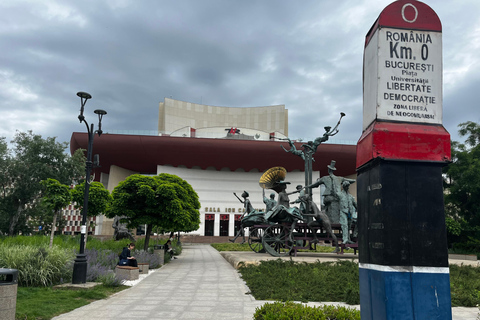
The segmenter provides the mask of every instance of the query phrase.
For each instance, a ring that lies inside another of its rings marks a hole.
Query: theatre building
[[[305,185],[304,162],[300,157],[284,151],[290,149],[288,141],[280,140],[288,138],[288,110],[282,105],[246,108],[220,107],[191,103],[166,98],[159,105],[158,135],[128,134],[117,134],[105,133],[94,139],[93,154],[98,154],[101,167],[94,169],[94,179],[104,184],[109,191],[113,190],[118,183],[133,174],[156,175],[162,173],[175,174],[188,182],[198,194],[201,205],[200,212],[200,229],[189,234],[212,236],[233,236],[240,226],[239,219],[243,212],[243,204],[235,197],[234,192],[240,197],[243,191],[247,191],[254,209],[264,210],[262,190],[259,185],[259,180],[263,172],[272,167],[279,166],[284,167],[287,171],[286,181],[291,182],[286,192],[294,191],[296,185]],[[337,161],[335,175],[356,178],[355,165],[355,145],[326,143],[319,146],[314,156],[313,169],[313,180],[327,174],[327,165],[333,160]],[[99,215],[96,219],[95,235],[113,235],[112,220]],[[73,132],[70,144],[72,154],[77,148],[87,149],[88,138],[87,133]],[[318,205],[321,201],[321,190],[315,189],[314,200]],[[294,142],[295,147],[302,151],[302,142]],[[323,131],[324,124],[319,124],[319,133]],[[273,191],[265,189],[267,198]],[[355,188],[351,188],[352,195],[356,196]],[[294,194],[290,196],[292,201],[298,197]]]

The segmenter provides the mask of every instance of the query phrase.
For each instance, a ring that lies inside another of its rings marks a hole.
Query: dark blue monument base
[[[400,320],[411,319],[451,320],[450,280],[447,268],[430,268],[429,272],[439,271],[442,273],[429,273],[401,271],[387,271],[388,268],[382,271],[374,269],[384,269],[369,265],[364,268],[361,265],[359,270],[360,284],[361,316],[361,320],[378,319]]]
[[[451,319],[451,302],[443,195],[442,163],[403,161],[392,161],[377,159],[358,169],[357,189],[358,201],[359,250],[361,315],[362,320],[425,319],[433,319],[446,320]]]

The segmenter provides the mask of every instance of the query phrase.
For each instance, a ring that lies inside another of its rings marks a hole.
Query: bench
[[[144,274],[148,274],[149,270],[149,263],[138,263],[139,271],[139,273]]]
[[[116,276],[122,279],[129,280],[135,280],[139,279],[139,267],[124,266],[120,266],[116,265],[115,272]]]

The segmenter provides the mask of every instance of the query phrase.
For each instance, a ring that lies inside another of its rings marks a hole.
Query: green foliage
[[[94,181],[90,183],[89,190],[88,205],[88,209],[87,216],[96,216],[105,213],[112,199],[109,191],[104,187],[102,183]],[[75,208],[83,208],[85,187],[85,181],[80,184],[76,185],[74,189],[71,191],[72,195],[72,200],[76,203]]]
[[[83,170],[84,158],[81,151],[76,152],[71,158],[65,151],[68,146],[67,142],[59,143],[53,138],[44,139],[39,135],[35,135],[30,131],[26,133],[18,131],[12,142],[14,148],[10,151],[6,146],[5,139],[0,139],[0,232],[11,235],[18,234],[18,232],[29,233],[31,230],[26,223],[29,217],[29,210],[38,205],[39,201],[41,188],[40,181],[50,178],[58,180],[62,184],[70,184],[81,177]]]
[[[148,243],[151,231],[153,227],[158,227],[165,230],[186,232],[198,230],[200,222],[200,215],[198,210],[200,207],[198,196],[191,186],[184,180],[175,175],[163,174],[153,177],[136,174],[128,177],[117,186],[112,193],[113,198],[111,206],[107,212],[107,216],[111,218],[118,216],[124,217],[120,222],[126,222],[128,228],[135,228],[139,225],[146,224],[147,226],[144,251],[148,249]]]
[[[72,274],[73,260],[79,247],[80,236],[73,237],[69,236],[55,236],[53,249],[48,249],[49,238],[45,236],[18,236],[14,237],[0,237],[0,267],[19,269],[19,284],[23,286],[47,286],[70,281]],[[117,279],[104,272],[108,270],[113,270],[114,266],[118,261],[118,256],[124,246],[128,245],[127,241],[100,240],[93,237],[88,238],[86,251],[88,264],[88,273],[94,276],[92,281],[100,281],[105,285],[112,286],[120,284]],[[150,263],[150,268],[160,267],[158,258],[144,251],[136,251],[131,254],[138,257],[138,261]],[[177,253],[181,252],[181,246],[175,244]],[[144,240],[140,239],[136,244],[142,246]]]
[[[95,300],[104,299],[113,294],[127,288],[126,286],[112,287],[99,285],[91,289],[73,290],[63,289],[53,290],[51,287],[47,288],[29,288],[19,287],[17,292],[16,315],[16,319],[20,320],[45,320],[50,319],[58,315],[69,312],[75,309],[88,304]]]
[[[242,276],[254,297],[259,300],[274,300],[287,301],[292,300],[305,302],[310,301],[332,301],[336,302],[341,301],[351,304],[359,304],[359,275],[357,263],[348,260],[340,261],[336,263],[329,262],[301,263],[276,259],[278,260],[262,261],[259,266],[250,265],[242,266],[239,270]],[[271,285],[275,282],[275,286]]]
[[[122,280],[121,280],[117,277],[116,277],[115,273],[109,272],[109,273],[102,275],[99,276],[96,280],[96,282],[101,282],[104,286],[109,287],[117,287],[121,286]]]
[[[182,252],[183,248],[180,242],[174,240],[173,242],[172,240],[172,248],[174,252],[175,255],[180,255]]]
[[[480,259],[480,240],[472,237],[471,236],[467,236],[463,241],[454,243],[453,244],[451,249],[449,249],[449,253],[466,254],[476,254],[478,259]]]
[[[480,138],[480,125],[471,121],[459,124],[460,129],[459,134],[466,139],[464,144],[457,142],[452,142],[452,163],[444,169],[445,180],[445,202],[447,230],[449,243],[460,242],[466,242],[471,237],[476,239],[480,238]]]
[[[284,303],[280,302],[268,303],[255,309],[254,320],[360,320],[360,311],[355,309],[338,306],[325,305],[316,307],[305,306],[301,304],[295,303],[289,301]]]
[[[53,212],[57,212],[67,205],[71,202],[71,197],[70,190],[69,186],[62,184],[57,180],[49,178],[40,182],[40,183],[45,189],[43,193],[43,197],[42,200]]]
[[[30,236],[0,237],[0,246],[13,246],[17,245],[37,247],[47,246],[49,242],[49,238],[47,236]],[[107,250],[111,250],[117,252],[121,252],[122,248],[127,246],[129,242],[128,240],[118,241],[114,241],[113,239],[103,240],[92,236],[88,236],[86,249]],[[54,246],[70,250],[74,250],[79,248],[80,240],[80,235],[75,236],[63,235],[56,235],[53,242]],[[139,239],[136,243],[136,247],[140,247],[144,244],[144,239]]]
[[[6,236],[0,237],[0,246],[6,246],[4,247],[19,245],[36,247],[47,246],[49,242],[49,238],[43,235],[38,235],[34,236],[20,236],[8,237]],[[58,247],[65,249],[70,249],[78,247],[80,242],[80,236],[75,237],[64,235],[58,235],[54,237],[53,244]]]
[[[221,252],[222,251],[249,251],[253,252],[248,243],[241,244],[239,243],[214,243],[216,244],[211,244],[212,247]]]
[[[74,256],[73,250],[67,250],[57,247],[49,248],[46,246],[23,246],[21,245],[7,246],[3,244],[0,247],[0,267],[7,268],[17,269],[19,273],[18,282],[20,286],[49,286],[63,282],[69,281],[71,277],[71,266]]]
[[[53,244],[54,233],[57,222],[57,217],[63,207],[66,207],[71,201],[71,197],[70,190],[69,186],[61,184],[58,180],[49,178],[46,180],[42,180],[40,183],[45,189],[43,193],[42,201],[49,210],[53,217],[52,225],[51,229],[50,246],[51,248]]]
[[[450,265],[450,280],[451,294],[452,306],[474,307],[480,304],[480,268],[476,267],[461,265],[463,266],[454,265]]]
[[[445,218],[446,228],[448,233],[454,236],[458,236],[461,234],[462,230],[462,220],[456,220],[454,219],[450,216],[446,216]]]

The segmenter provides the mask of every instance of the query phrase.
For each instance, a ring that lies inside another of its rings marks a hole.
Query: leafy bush
[[[37,246],[11,245],[4,245],[3,242],[0,246],[0,267],[7,268],[17,269],[19,273],[18,278],[18,282],[20,286],[48,286],[64,282],[70,281],[72,274],[72,264],[74,257],[74,251],[68,250],[55,246],[52,248],[48,248],[48,245]]]
[[[248,243],[241,244],[239,243],[214,243],[216,244],[211,244],[212,247],[219,251],[252,251],[252,250],[248,244]]]
[[[146,251],[142,250],[136,250],[132,255],[136,258],[138,263],[148,263],[149,265],[149,269],[155,269],[160,267],[161,265],[160,256],[157,254],[150,253]]]
[[[238,269],[250,290],[252,295],[258,300],[303,301],[301,302],[314,301],[342,301],[351,304],[359,304],[359,277],[358,266],[355,262],[346,260],[337,262],[318,262],[312,263],[279,260],[263,261],[258,265],[244,265]]]
[[[101,282],[104,286],[109,287],[117,287],[121,285],[127,279],[117,276],[114,272],[110,271],[108,273],[102,274],[97,277],[96,282]]]
[[[91,249],[86,249],[85,251],[87,262],[87,282],[100,282],[100,280],[108,275],[115,267],[118,261],[118,255],[114,252],[110,250],[100,249],[101,250]]]
[[[458,306],[473,307],[480,304],[480,268],[466,265],[459,266],[457,265],[450,265],[450,280],[451,296],[452,306]]]
[[[53,249],[48,249],[49,237],[45,236],[17,236],[15,237],[4,237],[0,239],[0,267],[19,269],[19,286],[48,286],[71,281],[75,256],[80,244],[80,237],[62,236],[55,236]],[[87,260],[87,281],[102,282],[108,286],[120,284],[123,279],[115,278],[113,271],[119,260],[118,256],[123,247],[127,245],[127,241],[100,240],[89,236],[87,243],[87,248],[85,252]],[[142,251],[138,251],[132,254],[142,263],[149,263],[151,269],[160,267],[160,256]]]
[[[182,247],[181,243],[176,241],[175,239],[173,242],[172,240],[172,247],[175,254],[176,255],[180,255],[181,253],[183,248]]]
[[[290,302],[275,302],[265,304],[261,307],[257,308],[254,315],[254,320],[304,320],[302,319],[309,320],[313,319],[320,320],[360,320],[360,311],[355,309],[338,306],[325,305],[316,307],[305,306],[301,304]]]
[[[87,260],[88,266],[98,264],[103,266],[110,270],[113,270],[119,261],[119,258],[117,253],[111,250],[105,249],[86,249],[85,252]]]
[[[449,250],[449,253],[466,254],[473,254],[477,255],[477,258],[480,258],[480,240],[476,239],[472,237],[468,237],[466,241],[454,243],[451,250]]]

